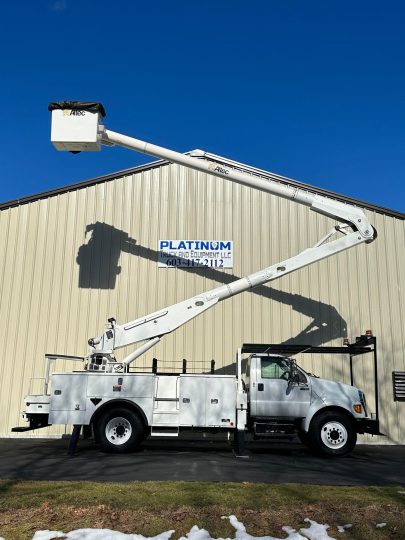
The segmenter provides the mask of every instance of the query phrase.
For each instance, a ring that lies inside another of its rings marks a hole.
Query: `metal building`
[[[108,317],[114,316],[121,324],[288,258],[314,244],[333,224],[330,220],[290,201],[162,161],[150,164],[0,205],[0,317],[1,323],[0,436],[11,436],[11,427],[22,423],[20,417],[24,396],[29,390],[41,393],[45,353],[86,355],[88,337],[100,334]],[[203,158],[259,176],[296,186],[362,207],[379,234],[377,240],[315,264],[271,283],[225,301],[165,338],[138,363],[143,368],[149,367],[154,356],[171,371],[186,357],[190,370],[199,371],[213,359],[222,371],[231,370],[236,350],[243,342],[330,344],[341,344],[344,337],[354,338],[371,328],[378,339],[380,410],[381,429],[388,437],[369,439],[378,442],[405,443],[405,403],[393,395],[393,372],[405,372],[405,214],[348,198],[213,155]],[[233,265],[231,269],[211,268],[160,268],[157,263],[159,239],[233,240]],[[304,368],[323,377],[349,382],[349,366],[346,358],[314,356],[297,359]],[[373,363],[365,358],[356,362],[354,384],[364,389],[373,410]],[[33,432],[30,436],[60,436],[61,430],[55,427]],[[78,368],[62,361],[55,367],[60,371]],[[122,349],[122,357],[131,351]]]

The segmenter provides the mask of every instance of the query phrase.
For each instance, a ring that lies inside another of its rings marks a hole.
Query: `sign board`
[[[158,266],[171,268],[180,267],[193,268],[191,267],[229,268],[233,268],[233,241],[225,240],[160,240],[158,247]]]

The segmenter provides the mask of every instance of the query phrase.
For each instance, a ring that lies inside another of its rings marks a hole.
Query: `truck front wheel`
[[[133,411],[129,409],[121,407],[117,407],[104,412],[97,422],[95,427],[97,434],[97,439],[103,451],[113,453],[124,453],[133,451],[137,448],[144,438],[145,434],[145,429],[143,424],[138,415]]]
[[[349,417],[343,413],[332,411],[327,411],[318,415],[312,420],[308,434],[311,448],[318,453],[329,456],[342,456],[351,452],[355,447],[357,440],[357,434],[353,423]]]

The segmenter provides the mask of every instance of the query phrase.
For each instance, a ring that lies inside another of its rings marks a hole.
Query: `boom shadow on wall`
[[[127,253],[150,260],[156,263],[158,259],[158,251],[140,245],[124,231],[102,222],[97,222],[86,226],[85,235],[91,233],[87,242],[80,246],[77,256],[76,261],[79,266],[79,287],[86,289],[114,289],[116,285],[116,279],[122,270],[119,261],[121,252]],[[286,344],[303,343],[315,346],[321,345],[335,339],[346,337],[347,333],[347,323],[334,306],[300,295],[278,290],[265,285],[251,289],[251,293],[285,305],[289,305],[295,311],[311,319],[310,323],[297,334],[284,342]],[[217,269],[204,267],[191,268],[179,267],[179,271],[192,272],[222,284],[228,284],[240,278]]]

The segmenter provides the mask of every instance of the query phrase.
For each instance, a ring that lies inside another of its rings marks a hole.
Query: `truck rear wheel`
[[[332,411],[327,411],[318,415],[312,420],[308,434],[311,448],[318,453],[328,456],[342,456],[351,452],[355,447],[357,440],[357,434],[353,422],[348,416],[343,413]]]
[[[96,424],[95,428],[97,432],[97,439],[103,451],[113,453],[123,453],[130,452],[136,449],[143,440],[145,436],[145,428],[139,416],[132,410],[122,407],[116,407],[105,412],[99,419]]]

